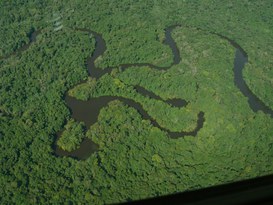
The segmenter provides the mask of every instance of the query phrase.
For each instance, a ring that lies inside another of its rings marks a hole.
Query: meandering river
[[[156,127],[166,132],[170,138],[177,138],[185,136],[196,136],[198,132],[203,126],[205,120],[204,116],[204,112],[199,112],[197,118],[198,118],[195,129],[191,131],[187,132],[182,131],[180,132],[172,132],[160,126],[143,108],[141,104],[129,99],[123,97],[111,96],[104,96],[96,98],[93,98],[87,101],[76,100],[78,99],[69,96],[67,92],[65,98],[66,103],[70,109],[72,114],[72,118],[85,123],[88,128],[97,121],[100,109],[104,107],[111,101],[115,100],[119,100],[128,105],[135,108],[141,115],[143,119],[147,119]],[[106,51],[106,44],[104,40],[101,35],[93,31],[86,29],[75,29],[79,31],[91,33],[95,37],[96,43],[96,47],[94,53],[87,59],[87,63],[88,72],[89,76],[93,78],[98,79],[105,74],[111,72],[113,68],[108,68],[102,69],[98,68],[95,64],[95,60],[100,56]],[[147,66],[155,69],[164,70],[171,68],[172,66],[180,63],[181,59],[179,51],[175,42],[171,35],[172,30],[177,26],[170,26],[165,31],[165,38],[164,43],[170,46],[173,54],[173,61],[171,65],[167,67],[160,67],[147,63],[125,64],[118,65],[123,71],[130,67],[136,67]],[[56,143],[61,133],[58,133],[58,136],[55,142],[54,149],[55,147],[55,153],[59,156],[69,156],[80,159],[85,159],[89,157],[86,152],[91,153],[97,150],[98,147],[93,144],[91,140],[87,139],[84,140],[84,143],[81,143],[80,148],[76,149],[77,150],[71,152],[67,152],[59,148]],[[139,85],[134,87],[137,91],[137,92],[143,95],[159,100],[164,101],[162,98],[149,91]],[[165,101],[167,103],[173,106],[178,107],[182,107],[188,104],[184,99],[170,99]],[[91,144],[89,149],[85,144]],[[84,153],[83,149],[88,149]]]
[[[65,101],[71,112],[72,116],[75,120],[84,122],[87,128],[96,122],[101,108],[105,107],[110,101],[119,100],[130,106],[135,108],[141,115],[145,119],[150,120],[153,125],[166,132],[170,138],[177,138],[190,135],[191,136],[196,136],[198,132],[203,126],[205,120],[203,111],[199,112],[195,129],[189,132],[172,132],[160,126],[142,107],[142,105],[130,99],[113,96],[104,96],[96,98],[93,98],[87,101],[82,101],[75,98],[71,97],[66,93],[65,97]],[[253,93],[248,87],[243,78],[243,69],[248,60],[247,54],[237,43],[226,37],[212,32],[212,34],[216,35],[228,41],[236,50],[234,61],[234,82],[237,87],[242,93],[243,95],[247,97],[250,108],[256,113],[259,109],[273,118],[273,110],[267,106],[256,96]],[[106,51],[106,45],[104,40],[101,35],[93,31],[86,29],[76,29],[76,30],[90,33],[95,37],[96,43],[96,47],[94,53],[87,60],[87,65],[88,73],[90,77],[98,79],[105,74],[111,72],[113,68],[101,69],[95,66],[95,60]],[[164,43],[168,45],[171,49],[173,54],[173,61],[171,65],[167,67],[160,67],[147,63],[125,64],[121,64],[119,67],[124,70],[130,67],[145,66],[160,70],[165,70],[175,65],[180,63],[181,59],[179,51],[175,42],[171,35],[173,29],[180,25],[169,26],[165,31],[165,38]],[[54,149],[57,156],[69,156],[78,159],[86,159],[94,152],[98,150],[98,146],[86,137],[81,143],[79,148],[71,152],[64,151],[59,148],[56,143],[62,132],[58,132],[54,145]],[[134,88],[141,94],[162,101],[176,107],[183,107],[189,103],[182,99],[169,99],[164,101],[160,96],[158,96],[142,87],[138,85]],[[11,54],[0,57],[0,60],[6,59],[12,56],[27,50],[32,43],[36,41],[36,37],[41,31],[35,31],[30,36],[30,42]]]
[[[111,101],[117,99],[134,108],[141,114],[142,118],[150,120],[153,125],[164,131],[166,131],[169,137],[174,139],[185,136],[196,136],[198,132],[203,126],[205,120],[203,111],[199,112],[196,128],[189,132],[172,132],[162,127],[144,110],[140,104],[132,100],[121,97],[109,96],[105,96],[91,99],[87,101],[81,101],[71,97],[66,94],[65,100],[72,113],[72,117],[77,120],[85,122],[85,126],[89,127],[96,122],[101,108],[105,106]],[[243,69],[248,60],[246,52],[235,42],[228,38],[216,33],[212,33],[228,41],[236,50],[234,61],[234,83],[238,88],[248,99],[249,104],[252,110],[256,112],[259,110],[271,115],[273,118],[273,111],[264,104],[259,98],[254,95],[248,87],[243,78]],[[95,60],[106,51],[106,44],[101,35],[93,31],[86,29],[76,29],[84,32],[88,32],[94,35],[96,40],[96,48],[92,56],[87,59],[87,66],[90,77],[98,79],[105,74],[111,72],[112,68],[101,69],[95,66]],[[165,70],[181,62],[181,58],[179,50],[171,34],[172,30],[180,25],[178,25],[168,27],[165,31],[165,39],[164,43],[168,45],[171,49],[173,54],[173,63],[167,67],[160,67],[147,63],[125,64],[118,65],[123,71],[130,67],[137,67],[146,66],[160,70]],[[56,154],[60,156],[71,156],[80,159],[86,159],[91,154],[99,148],[89,139],[85,139],[81,144],[80,148],[72,152],[66,152],[55,146]],[[140,93],[154,99],[164,101],[164,100],[160,97],[138,85],[134,88]],[[182,107],[188,104],[184,99],[170,99],[165,101],[167,103],[173,106]],[[85,145],[89,143],[89,147]]]

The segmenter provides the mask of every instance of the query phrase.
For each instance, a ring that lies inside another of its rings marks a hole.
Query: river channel
[[[172,132],[162,127],[144,110],[140,104],[132,100],[121,97],[109,96],[105,96],[91,99],[87,101],[81,101],[71,97],[66,94],[65,100],[72,113],[72,118],[84,122],[88,128],[97,121],[100,109],[107,105],[110,101],[119,100],[130,106],[135,108],[141,114],[142,118],[150,120],[152,124],[162,130],[167,132],[169,137],[174,139],[186,136],[196,136],[198,132],[203,126],[205,120],[203,111],[199,112],[196,127],[195,129],[189,132]],[[234,83],[243,94],[243,95],[247,97],[250,108],[255,112],[259,110],[271,115],[273,118],[273,111],[266,106],[259,98],[254,95],[248,87],[243,78],[243,69],[248,60],[247,54],[237,43],[226,37],[216,33],[212,33],[229,42],[236,50],[234,61]],[[106,44],[101,35],[93,31],[86,29],[76,29],[78,30],[92,34],[96,40],[96,48],[92,56],[90,56],[87,60],[88,75],[93,78],[98,79],[105,74],[111,72],[113,68],[109,68],[101,69],[95,66],[95,60],[106,51]],[[181,59],[180,53],[174,40],[171,35],[172,30],[180,25],[178,25],[168,27],[165,31],[165,37],[164,44],[168,45],[171,49],[173,54],[173,63],[167,67],[161,67],[146,63],[124,64],[119,65],[122,71],[130,67],[137,67],[146,66],[160,70],[165,70],[175,65],[180,63]],[[70,156],[79,159],[85,159],[89,157],[89,155],[96,151],[99,148],[89,139],[85,139],[81,144],[80,148],[72,152],[67,152],[62,150],[55,145],[55,153],[59,156]],[[160,96],[158,96],[142,87],[138,85],[134,87],[140,94],[159,100],[164,101]],[[189,103],[183,99],[169,99],[164,102],[176,107],[181,107],[185,106]]]
[[[104,96],[96,98],[93,98],[87,101],[78,100],[70,96],[66,92],[65,101],[71,112],[74,119],[78,121],[84,122],[86,127],[88,128],[97,121],[100,109],[106,106],[110,101],[119,100],[128,105],[135,108],[141,115],[143,119],[147,119],[156,127],[168,133],[169,137],[174,139],[185,136],[196,136],[198,132],[203,126],[205,120],[204,116],[204,112],[199,112],[195,129],[188,132],[180,131],[182,132],[172,132],[160,126],[143,108],[141,104],[127,98],[112,96]],[[86,29],[75,29],[78,31],[87,32],[93,35],[96,41],[96,47],[94,53],[88,58],[86,63],[89,76],[93,78],[98,79],[105,74],[111,72],[113,68],[107,68],[103,69],[96,67],[95,60],[106,51],[106,44],[101,35],[93,31]],[[180,63],[181,59],[179,51],[175,42],[171,35],[172,30],[178,26],[170,26],[165,31],[165,39],[163,43],[171,47],[173,55],[173,61],[171,65],[167,67],[160,67],[147,63],[125,64],[118,65],[122,71],[130,67],[137,67],[146,66],[160,70],[166,70],[172,67],[172,66]],[[80,159],[86,159],[91,154],[99,148],[89,139],[85,138],[78,149],[71,152],[64,151],[57,146],[57,141],[61,135],[60,131],[54,145],[55,153],[59,156],[68,156]],[[148,97],[163,101],[174,107],[184,107],[189,103],[182,99],[169,99],[165,101],[160,97],[138,85],[134,87],[138,93]],[[89,147],[85,145],[89,143]]]
[[[110,101],[119,100],[130,106],[135,108],[141,115],[143,119],[150,120],[153,125],[166,132],[170,138],[174,138],[174,139],[185,136],[196,136],[198,132],[203,126],[205,119],[205,115],[203,111],[199,112],[195,129],[189,132],[172,132],[160,126],[142,107],[142,105],[130,99],[113,96],[104,96],[96,98],[93,98],[87,101],[82,101],[75,98],[71,97],[66,93],[64,99],[71,112],[72,116],[75,120],[84,122],[86,127],[88,128],[97,121],[100,110],[107,105]],[[243,69],[248,60],[247,54],[237,43],[226,37],[216,33],[210,33],[218,36],[223,39],[227,40],[236,50],[234,61],[234,82],[237,87],[242,93],[243,95],[247,97],[250,108],[256,113],[259,109],[273,118],[273,111],[267,106],[256,96],[253,93],[248,87],[243,78]],[[90,33],[95,37],[96,43],[96,47],[94,53],[87,59],[86,64],[89,76],[93,78],[98,79],[105,74],[111,72],[113,68],[101,69],[95,66],[95,60],[106,51],[106,44],[101,35],[93,31],[86,29],[76,29],[76,30]],[[81,160],[86,159],[94,152],[98,150],[98,146],[92,140],[85,138],[79,146],[81,147],[71,152],[69,152],[62,150],[56,144],[58,139],[61,135],[61,132],[59,132],[54,143],[54,148],[56,156],[69,156]],[[165,70],[175,65],[180,63],[181,59],[179,51],[175,42],[171,35],[173,29],[179,26],[178,25],[168,27],[165,31],[165,37],[164,44],[168,45],[171,49],[173,54],[173,61],[171,65],[167,67],[160,67],[148,63],[124,64],[119,65],[122,71],[130,67],[135,67],[146,66],[160,70]],[[142,87],[138,85],[134,87],[138,93],[148,97],[163,101],[174,107],[183,107],[189,103],[183,99],[169,99],[164,101],[160,96],[158,96]],[[36,40],[36,37],[41,31],[33,31],[29,37],[30,38],[30,42],[11,54],[0,57],[0,60],[5,59],[24,51],[28,49],[30,45]]]

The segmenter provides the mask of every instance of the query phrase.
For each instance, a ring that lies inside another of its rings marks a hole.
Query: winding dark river
[[[196,136],[198,132],[203,126],[205,120],[204,116],[204,112],[199,112],[196,126],[194,130],[187,132],[182,131],[180,132],[172,132],[160,126],[143,108],[141,104],[129,99],[123,97],[111,96],[104,96],[96,98],[93,98],[87,101],[76,100],[78,99],[69,96],[67,92],[65,96],[65,101],[69,108],[72,114],[72,118],[85,123],[86,127],[88,128],[97,121],[100,109],[104,107],[111,101],[115,100],[119,100],[128,105],[135,108],[141,115],[143,119],[149,120],[154,126],[159,128],[167,133],[169,137],[174,139],[185,136]],[[113,68],[109,67],[110,68],[101,69],[95,66],[95,60],[100,56],[106,51],[106,44],[104,40],[101,35],[93,31],[86,29],[75,29],[79,31],[91,33],[95,37],[96,43],[96,47],[94,53],[87,59],[87,63],[88,72],[89,76],[93,78],[98,79],[105,74],[111,72]],[[177,26],[170,26],[165,31],[165,38],[164,43],[170,46],[173,53],[173,61],[171,65],[167,67],[159,67],[148,63],[126,64],[122,64],[118,66],[124,71],[126,69],[130,67],[136,67],[147,66],[155,69],[164,70],[170,68],[174,65],[179,64],[181,60],[179,50],[176,45],[171,35],[172,30]],[[90,140],[86,138],[81,144],[79,148],[71,152],[64,151],[58,147],[56,143],[59,138],[61,133],[58,133],[54,146],[55,153],[59,156],[68,156],[73,157],[79,159],[86,159],[91,154],[99,148]],[[138,85],[135,88],[137,92],[148,97],[163,101],[175,107],[184,107],[189,103],[182,99],[169,99],[165,101],[160,97],[142,87]],[[89,143],[89,147],[85,146]]]
[[[247,85],[243,78],[243,71],[244,65],[248,62],[248,58],[246,52],[238,45],[233,42],[233,45],[237,45],[236,48],[236,52],[234,62],[234,82],[237,87],[241,91],[244,96],[248,98],[248,103],[251,109],[255,112],[259,111],[259,110],[265,113],[265,114],[269,114],[273,119],[273,110],[271,109],[252,92]],[[228,41],[232,42],[231,40]]]
[[[174,138],[174,139],[185,136],[196,136],[198,132],[203,126],[205,120],[203,111],[199,112],[195,129],[189,132],[172,132],[162,127],[142,108],[141,104],[127,98],[112,96],[104,96],[96,98],[93,98],[87,101],[82,101],[71,97],[66,92],[65,101],[71,112],[72,116],[75,120],[84,122],[87,128],[96,122],[101,108],[105,107],[110,101],[119,100],[130,106],[135,108],[141,115],[145,119],[150,120],[153,125],[166,132],[170,138]],[[228,38],[219,34],[211,32],[213,34],[218,36],[223,39],[227,40],[232,46],[236,48],[236,52],[234,60],[234,82],[237,87],[242,93],[243,95],[247,97],[250,108],[256,113],[259,109],[273,118],[273,111],[267,106],[256,96],[253,93],[248,87],[243,78],[243,70],[244,66],[248,61],[247,53],[235,42]],[[100,69],[95,66],[95,60],[105,52],[106,48],[105,42],[101,35],[93,31],[86,29],[76,29],[76,30],[89,33],[94,35],[96,42],[96,47],[93,55],[88,58],[86,64],[88,71],[90,77],[98,79],[105,74],[111,72],[113,68]],[[90,139],[86,138],[81,143],[79,148],[71,152],[64,151],[59,148],[56,143],[62,132],[58,132],[54,145],[55,154],[58,156],[69,156],[81,160],[86,159],[94,152],[98,150],[98,146]],[[165,31],[165,38],[164,43],[171,47],[173,55],[173,63],[167,67],[160,67],[148,63],[126,64],[121,64],[119,67],[123,70],[130,67],[143,66],[148,66],[155,69],[161,70],[165,70],[175,65],[180,63],[181,59],[179,51],[175,42],[171,35],[172,30],[180,25],[177,25],[168,27]],[[175,107],[183,107],[189,103],[182,99],[169,99],[164,101],[160,96],[158,96],[142,87],[138,85],[134,87],[140,94],[159,100],[163,101]],[[36,40],[36,37],[41,31],[34,31],[30,36],[30,42],[11,54],[1,57],[0,60],[5,59],[24,51],[28,49],[30,45]]]
[[[248,56],[245,50],[238,44],[234,41],[223,35],[212,32],[211,33],[218,36],[223,39],[227,40],[236,50],[234,61],[234,70],[233,68],[234,74],[234,83],[244,96],[248,98],[248,103],[251,109],[255,112],[259,111],[259,110],[265,113],[265,114],[269,114],[273,119],[273,110],[271,109],[261,100],[251,91],[244,80],[243,75],[243,69],[245,65],[248,61]],[[197,28],[201,30],[203,29]]]

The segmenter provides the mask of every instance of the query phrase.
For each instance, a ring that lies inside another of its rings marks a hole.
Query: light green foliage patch
[[[84,123],[81,122],[79,123],[72,119],[73,120],[69,120],[67,124],[66,123],[65,128],[61,135],[60,139],[57,141],[57,145],[62,149],[66,151],[72,151],[79,147],[82,140],[85,137],[84,132]]]

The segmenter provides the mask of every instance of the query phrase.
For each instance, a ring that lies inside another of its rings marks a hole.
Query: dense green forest
[[[134,200],[174,193],[261,176],[273,173],[273,118],[261,111],[254,112],[250,107],[248,100],[235,85],[233,72],[235,49],[229,42],[218,35],[225,36],[237,42],[248,54],[248,62],[243,70],[243,76],[250,90],[271,109],[273,109],[273,24],[272,1],[230,0],[219,1],[207,0],[182,1],[178,0],[128,0],[94,1],[78,0],[70,1],[40,0],[18,1],[2,0],[0,4],[0,145],[1,152],[0,177],[0,204],[107,204]],[[96,123],[88,127],[71,117],[71,113],[65,101],[66,93],[83,101],[104,96],[118,96],[133,100],[141,105],[160,126],[170,131],[190,131],[196,126],[197,114],[201,111],[205,113],[205,121],[197,136],[186,136],[176,139],[169,138],[167,132],[153,125],[150,120],[143,119],[140,113],[134,108],[119,100],[112,101],[101,109]],[[88,77],[86,59],[93,54],[96,48],[96,40],[91,33],[78,30],[82,28],[101,33],[107,47],[106,51],[96,59],[96,66],[102,69],[113,68],[111,73],[103,75],[99,80]],[[77,149],[85,137],[93,140],[100,148],[85,160],[57,156],[53,147],[58,133],[62,133],[56,144],[64,150],[71,151]],[[168,69],[161,70],[147,66],[132,66],[122,70],[119,65],[126,64],[147,63],[160,67],[170,66],[174,60],[171,48],[164,43],[165,29],[172,25],[179,25],[171,32],[180,53],[181,61]],[[142,95],[134,87],[141,86],[164,100],[159,100]],[[169,99],[184,99],[188,104],[183,107],[174,107],[164,101]],[[35,31],[39,32],[35,41],[31,42],[31,34]],[[26,50],[19,49],[29,44]]]
[[[72,119],[67,122],[67,123],[64,130],[61,134],[60,138],[57,142],[57,145],[62,149],[66,151],[71,151],[77,149],[85,136],[84,133],[84,123],[82,122],[79,123]]]

